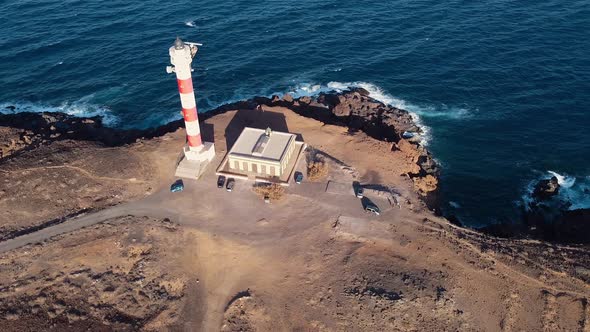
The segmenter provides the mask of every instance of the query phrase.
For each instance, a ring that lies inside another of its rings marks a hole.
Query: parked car
[[[357,198],[363,198],[364,196],[364,191],[363,187],[359,186],[357,186],[355,190],[355,194]]]
[[[370,203],[365,206],[365,211],[372,213],[376,215],[380,215],[380,209],[374,204]]]
[[[230,192],[232,191],[235,184],[235,179],[231,178],[230,178],[227,180],[226,189],[229,193]]]
[[[218,178],[217,183],[217,187],[219,188],[223,188],[226,179],[225,176],[221,175]]]
[[[170,191],[174,193],[175,192],[180,192],[184,190],[184,185],[182,180],[178,180],[172,184],[170,188]]]
[[[295,181],[298,185],[299,184],[303,181],[303,174],[300,172],[295,172]]]

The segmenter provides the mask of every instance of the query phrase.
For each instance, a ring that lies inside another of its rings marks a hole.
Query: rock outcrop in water
[[[558,194],[560,186],[557,177],[553,176],[553,178],[540,180],[536,185],[532,194],[532,197],[537,200],[546,200]]]
[[[537,182],[533,190],[530,195],[530,201],[523,206],[522,215],[522,221],[517,223],[503,223],[487,226],[479,230],[493,235],[505,237],[532,237],[547,241],[567,243],[586,244],[590,244],[590,209],[571,209],[573,202],[566,200],[559,196],[560,185],[556,176],[554,176],[549,179],[543,179]]]
[[[590,229],[590,209],[578,209],[570,210],[573,203],[559,196],[560,185],[557,177],[553,176],[549,179],[541,179],[535,186],[531,196],[532,199],[525,208],[524,215],[524,221],[530,231],[538,237],[551,241],[555,241],[581,243],[590,243],[590,237],[588,236]]]

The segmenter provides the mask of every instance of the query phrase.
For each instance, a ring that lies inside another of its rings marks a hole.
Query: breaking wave
[[[453,201],[449,201],[449,205],[454,208],[456,209],[460,209],[461,207],[462,206],[458,203]]]
[[[561,188],[570,188],[575,184],[576,180],[576,178],[571,176],[563,175],[560,174],[556,172],[548,170],[550,171],[547,172],[551,174],[551,175],[556,177]]]
[[[459,119],[468,117],[472,114],[466,109],[460,108],[454,108],[444,105],[437,107],[429,105],[418,105],[393,96],[374,84],[366,82],[339,82],[333,81],[326,84],[302,83],[297,84],[293,87],[280,91],[269,89],[255,92],[249,91],[248,92],[242,91],[227,99],[222,102],[211,100],[206,97],[201,97],[205,105],[199,109],[203,112],[212,110],[223,105],[249,99],[253,96],[264,96],[269,98],[275,95],[283,96],[288,93],[295,98],[299,98],[305,96],[315,97],[322,93],[341,92],[354,88],[363,88],[369,92],[370,97],[387,105],[408,111],[416,124],[423,131],[420,135],[422,145],[427,145],[431,139],[431,129],[421,120],[424,118],[438,118]],[[181,117],[176,114],[167,119],[169,121],[176,120]]]
[[[334,92],[341,92],[353,88],[359,87],[368,91],[371,98],[373,98],[387,105],[408,111],[416,124],[422,130],[421,137],[421,144],[428,145],[431,138],[431,129],[422,122],[422,116],[426,117],[430,110],[435,108],[424,107],[407,102],[404,100],[393,96],[386,92],[375,84],[364,82],[330,82],[325,85],[304,83],[297,85],[294,90],[290,92],[294,97],[308,96],[317,95],[321,93]]]
[[[10,103],[8,102],[0,103],[0,113],[5,114],[28,112],[36,113],[47,112],[59,112],[68,114],[77,117],[92,117],[97,116],[101,117],[104,125],[110,127],[116,126],[120,120],[116,116],[112,114],[111,110],[105,106],[101,106],[85,102],[82,99],[74,102],[64,102],[58,106],[54,106],[28,102]]]
[[[184,24],[189,27],[191,27],[196,28],[197,26],[196,27],[196,22],[194,21],[186,21]]]
[[[341,92],[351,88],[355,88],[359,87],[368,91],[371,97],[387,105],[408,111],[416,124],[422,130],[421,139],[421,144],[428,145],[431,139],[431,128],[424,124],[423,118],[439,118],[453,120],[465,119],[471,117],[472,113],[468,108],[452,107],[443,104],[438,106],[430,105],[421,105],[408,102],[400,98],[395,97],[388,93],[378,86],[374,84],[366,82],[336,82],[332,81],[324,85],[318,84],[303,83],[299,84],[290,92],[294,97],[311,96],[329,92]]]
[[[560,188],[557,196],[552,199],[568,204],[568,209],[571,210],[590,208],[590,176],[577,176],[562,174],[552,171],[547,171],[544,175],[532,181],[527,185],[526,192],[523,196],[523,201],[527,209],[532,201],[531,195],[538,181],[551,178],[553,175],[557,178]]]

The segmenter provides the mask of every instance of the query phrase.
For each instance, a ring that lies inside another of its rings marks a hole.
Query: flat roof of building
[[[230,155],[252,158],[256,159],[257,158],[268,159],[276,161],[280,161],[291,141],[296,139],[294,134],[274,131],[271,132],[270,136],[266,136],[266,130],[247,127],[245,127],[229,152]]]

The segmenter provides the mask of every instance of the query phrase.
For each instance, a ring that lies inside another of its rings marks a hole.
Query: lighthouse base
[[[215,152],[214,143],[210,142],[203,142],[202,146],[196,149],[186,146],[183,148],[184,156],[178,164],[176,169],[175,176],[177,177],[193,179],[198,179],[205,171],[215,156]]]

